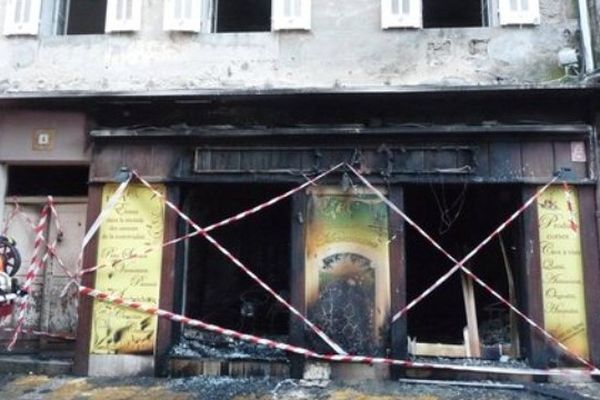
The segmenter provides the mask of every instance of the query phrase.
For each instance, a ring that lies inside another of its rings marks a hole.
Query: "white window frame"
[[[115,32],[125,32],[138,31],[141,29],[142,9],[142,0],[107,0],[107,8],[105,30],[106,33]],[[127,15],[127,11],[130,11],[129,15]]]
[[[200,32],[202,28],[202,22],[203,0],[164,0],[163,21],[163,30],[168,31]],[[185,15],[187,10],[188,14]]]
[[[499,0],[499,21],[500,25],[536,25],[540,24],[540,15],[539,0]],[[528,5],[528,7],[524,9],[523,5]]]
[[[311,0],[272,0],[272,21],[271,25],[273,31],[290,30],[311,30]]]
[[[415,28],[420,29],[423,27],[422,6],[422,0],[381,0],[381,29],[400,28]]]
[[[41,0],[5,0],[5,15],[3,31],[4,35],[37,35],[39,32],[41,9]]]

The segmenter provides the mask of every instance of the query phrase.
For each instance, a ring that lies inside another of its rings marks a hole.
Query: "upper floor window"
[[[508,25],[534,25],[540,23],[539,0],[381,0],[382,29],[393,28],[424,28],[465,27]]]
[[[215,0],[215,32],[250,32],[271,31],[271,0]]]
[[[486,0],[423,0],[423,28],[430,28],[455,27],[474,27],[487,25],[487,13],[483,12],[486,5]]]
[[[105,32],[105,28],[107,7],[107,0],[55,0],[54,5],[54,10],[48,10],[53,12],[54,28],[56,34],[76,35],[77,34],[100,34]]]
[[[142,0],[6,0],[6,10],[3,32],[7,35],[36,35],[40,32],[44,35],[60,35],[99,34],[107,32],[134,31],[141,29],[141,22]]]
[[[164,31],[214,32],[267,32],[273,30],[300,29],[305,30],[310,29],[311,0],[164,0],[163,23]]]

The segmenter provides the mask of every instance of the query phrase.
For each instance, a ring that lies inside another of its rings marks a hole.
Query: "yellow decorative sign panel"
[[[351,354],[385,354],[385,341],[390,312],[389,222],[387,206],[375,195],[369,192],[345,192],[333,187],[311,188],[307,212],[306,237],[306,305],[309,318],[337,343]],[[312,344],[317,347],[321,341],[315,338]]]
[[[120,296],[126,299],[152,304],[158,304],[160,285],[164,216],[164,203],[148,189],[142,185],[130,184],[124,194],[100,229],[99,234],[97,263],[109,265],[99,269],[96,274],[95,288]],[[157,319],[153,316],[101,302],[95,301],[93,306],[92,335],[90,353],[95,354],[151,354],[154,348]],[[117,188],[117,184],[106,184],[103,189],[101,206],[105,207]],[[120,262],[114,262],[139,254],[149,247],[155,248],[152,252]],[[156,185],[156,189],[165,195],[166,190],[163,185]]]
[[[572,229],[569,221],[570,215],[564,189],[556,186],[551,187],[538,198],[538,210],[540,249],[545,329],[567,346],[570,350],[586,358],[589,352],[588,345],[585,301],[584,296],[583,264],[582,260],[580,231]],[[575,222],[580,222],[577,192],[574,188],[570,188]]]

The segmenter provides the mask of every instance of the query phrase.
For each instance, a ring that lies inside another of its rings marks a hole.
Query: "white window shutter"
[[[107,12],[106,17],[105,32],[133,31],[137,31],[141,29],[142,9],[142,0],[107,0]]]
[[[540,17],[539,0],[499,0],[499,17],[501,25],[523,25],[527,24],[532,25],[536,25],[540,23]]]
[[[272,0],[272,30],[311,30],[311,0]]]
[[[5,0],[6,2],[4,27],[3,32],[6,35],[37,35],[39,31],[40,16],[41,10],[41,0]]]
[[[381,21],[382,29],[397,28],[422,28],[422,4],[421,0],[381,0]]]
[[[200,32],[201,28],[201,24],[203,0],[164,0],[163,23],[163,29],[166,31],[177,31]]]

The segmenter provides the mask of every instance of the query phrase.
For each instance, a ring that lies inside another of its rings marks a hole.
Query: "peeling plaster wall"
[[[535,27],[497,27],[411,30],[380,30],[380,0],[313,0],[311,32],[282,32],[198,34],[167,33],[162,31],[162,0],[144,0],[142,31],[131,34],[29,37],[0,37],[0,94],[33,92],[78,91],[124,92],[211,89],[364,88],[406,87],[424,85],[522,85],[548,83],[555,86],[563,71],[557,66],[557,51],[566,46],[576,46],[577,16],[577,2],[572,0],[541,0],[542,23]],[[5,1],[0,1],[0,25],[4,20]]]

